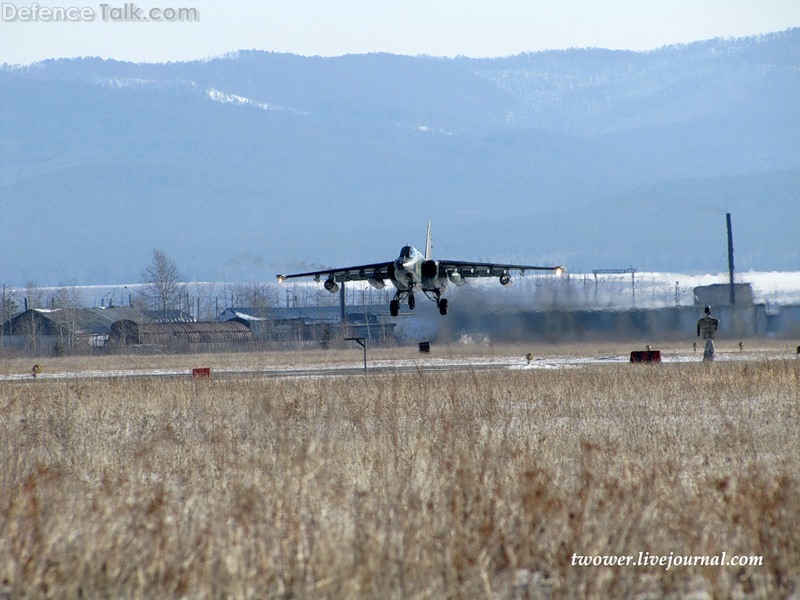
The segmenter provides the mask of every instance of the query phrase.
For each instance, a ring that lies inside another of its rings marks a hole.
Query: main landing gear
[[[439,310],[440,315],[446,315],[448,311],[448,300],[441,297],[441,292],[438,290],[434,290],[432,298],[429,292],[425,292],[426,296],[433,301],[435,301]]]
[[[414,292],[408,291],[397,291],[394,298],[390,302],[390,314],[394,317],[398,316],[401,300],[407,299],[409,309],[413,311],[416,304]],[[431,293],[427,291],[424,292],[427,297],[436,303],[441,315],[446,315],[448,312],[448,299],[441,298],[441,294],[438,290]]]

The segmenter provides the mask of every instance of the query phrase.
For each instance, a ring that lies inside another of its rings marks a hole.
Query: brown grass
[[[789,597],[800,583],[800,361],[780,359],[744,363],[636,365],[604,365],[562,370],[509,370],[268,380],[257,376],[194,382],[187,379],[129,378],[3,382],[0,406],[0,597],[336,598],[613,597]],[[572,567],[571,555],[639,554],[659,555],[763,555],[761,567]]]

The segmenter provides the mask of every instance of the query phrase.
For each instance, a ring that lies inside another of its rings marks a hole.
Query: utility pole
[[[728,250],[729,281],[730,304],[735,306],[734,268],[734,255],[732,231],[731,217],[731,213],[726,213],[727,234]]]
[[[343,280],[340,285],[339,293],[340,307],[340,317],[342,324],[345,320],[346,316],[346,307],[345,309],[346,302],[345,281]]]
[[[347,341],[354,341],[358,344],[363,348],[363,358],[364,370],[365,376],[367,372],[367,358],[366,339],[363,337],[349,337],[344,339]]]

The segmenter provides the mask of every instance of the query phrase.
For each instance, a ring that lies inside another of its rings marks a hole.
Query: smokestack
[[[730,299],[730,304],[735,305],[734,269],[734,258],[733,243],[731,219],[731,213],[726,213],[727,232],[728,250],[729,281]]]

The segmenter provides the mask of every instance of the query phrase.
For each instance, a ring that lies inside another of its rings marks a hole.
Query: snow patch
[[[427,125],[419,125],[415,127],[419,131],[425,133],[434,133],[442,135],[451,136],[454,134],[449,131],[439,128],[440,129],[433,128]]]
[[[214,88],[209,88],[206,92],[208,96],[212,101],[224,104],[231,104],[239,106],[250,106],[267,111],[286,111],[298,114],[308,115],[308,112],[291,109],[281,105],[277,105],[265,102],[260,102],[244,96],[224,92]]]
[[[169,83],[159,80],[129,77],[123,78],[103,78],[97,79],[94,81],[102,87],[120,89],[132,87],[145,87],[150,88],[163,86]]]

